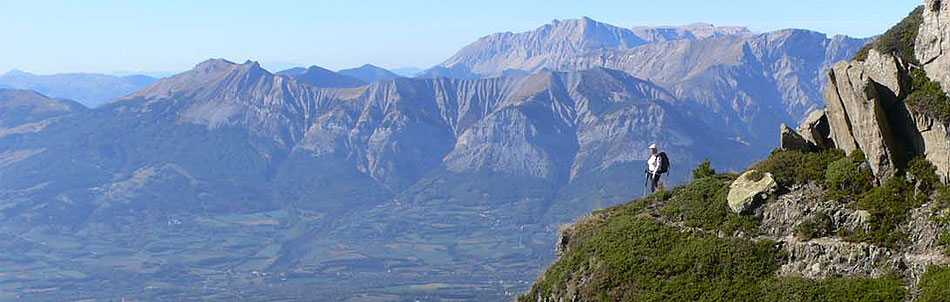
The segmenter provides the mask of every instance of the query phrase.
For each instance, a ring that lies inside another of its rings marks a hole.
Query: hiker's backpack
[[[655,173],[659,174],[668,173],[670,164],[667,154],[665,152],[661,152],[659,153],[660,161],[660,166],[657,172]]]

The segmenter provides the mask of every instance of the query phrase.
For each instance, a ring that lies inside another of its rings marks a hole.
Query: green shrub
[[[936,167],[930,161],[923,157],[919,156],[911,160],[908,164],[907,171],[915,186],[915,197],[918,203],[922,204],[930,197],[933,192],[942,186],[939,176],[936,173]]]
[[[860,277],[830,277],[819,280],[814,280],[802,277],[785,277],[775,278],[764,283],[761,301],[794,302],[837,301],[903,301],[906,294],[903,282],[899,278],[892,276],[878,278]]]
[[[757,170],[752,170],[745,176],[746,180],[754,182],[757,182],[764,178],[765,174],[764,172]]]
[[[915,112],[922,113],[927,116],[945,124],[950,122],[950,104],[948,104],[948,98],[941,88],[939,83],[930,79],[922,69],[918,68],[910,69],[910,73],[912,80],[912,87],[911,91],[904,100],[908,107]]]
[[[869,168],[862,166],[866,159],[860,150],[855,150],[848,157],[839,159],[831,163],[826,170],[826,176],[825,183],[828,191],[826,195],[830,198],[845,201],[849,201],[869,190],[874,186],[874,177]]]
[[[882,53],[888,54],[892,54],[896,57],[900,58],[905,62],[916,62],[914,47],[919,27],[922,22],[922,18],[923,6],[919,6],[900,22],[891,28],[872,42],[864,46],[855,54],[854,59],[859,61],[863,61],[867,58],[868,52],[872,47]]]
[[[795,227],[794,232],[797,237],[802,240],[808,240],[823,237],[831,234],[833,230],[833,226],[831,217],[825,213],[821,212],[816,212],[805,217],[802,222]]]
[[[897,228],[906,220],[909,211],[919,205],[913,197],[911,184],[904,178],[900,177],[892,177],[886,181],[884,185],[874,188],[862,196],[857,204],[858,208],[867,211],[870,215],[869,230],[856,230],[848,239],[853,241],[870,242],[884,247],[895,248],[906,240],[906,234]]]
[[[920,291],[920,295],[917,300],[919,302],[945,302],[950,301],[950,266],[944,266],[940,267],[936,266],[929,266],[924,274],[922,275],[918,284]]]
[[[945,247],[944,248],[944,253],[948,256],[950,256],[950,231],[944,231],[940,233],[940,234],[937,241],[937,245]]]
[[[693,179],[700,179],[705,177],[712,176],[716,174],[715,170],[711,168],[711,163],[707,157],[702,163],[697,166],[697,168],[692,171],[693,175]]]
[[[531,301],[538,296],[547,297],[553,294],[564,295],[568,283],[582,284],[578,291],[578,299],[584,301],[757,301],[760,291],[760,280],[767,280],[778,267],[777,260],[779,254],[773,242],[764,241],[756,242],[735,238],[721,238],[709,234],[683,232],[644,216],[623,214],[607,218],[592,236],[579,245],[570,249],[541,276],[528,293],[520,297],[520,301]],[[578,282],[582,278],[589,278],[585,283]]]
[[[729,209],[726,198],[731,182],[735,179],[735,175],[714,175],[716,176],[698,179],[689,184],[673,189],[673,196],[659,212],[663,216],[671,220],[683,222],[686,226],[702,228],[708,230],[720,230],[728,234],[741,230],[747,233],[754,233],[758,231],[759,221],[753,217],[736,214]]]
[[[829,164],[844,157],[844,152],[838,149],[830,149],[818,152],[806,153],[795,150],[775,150],[768,158],[753,165],[753,169],[771,173],[778,184],[784,187],[789,187],[795,184],[803,184],[809,181],[825,182],[826,169]]]

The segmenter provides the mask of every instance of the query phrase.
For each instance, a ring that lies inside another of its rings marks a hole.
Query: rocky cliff
[[[848,152],[860,149],[866,154],[870,165],[878,179],[884,180],[905,168],[909,160],[916,156],[923,156],[936,166],[941,177],[945,180],[950,170],[950,135],[947,131],[947,114],[948,102],[944,90],[939,89],[946,67],[938,67],[944,58],[939,53],[939,43],[933,42],[946,33],[939,33],[940,14],[947,14],[939,1],[928,1],[925,6],[914,11],[903,21],[867,47],[854,60],[838,62],[828,73],[828,83],[825,93],[825,112],[830,126],[830,137],[834,145]]]

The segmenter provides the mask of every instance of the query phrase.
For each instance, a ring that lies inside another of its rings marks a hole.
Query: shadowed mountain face
[[[156,80],[155,78],[142,75],[131,75],[119,77],[99,74],[77,73],[46,75],[39,75],[18,71],[11,71],[0,75],[0,88],[28,89],[36,91],[52,97],[70,99],[77,101],[88,107],[95,107],[112,99],[123,96],[139,89]]]
[[[291,79],[318,87],[357,87],[366,83],[359,79],[338,73],[316,66],[312,66],[308,68],[297,67],[278,72],[277,74]]]
[[[369,83],[396,78],[400,77],[400,76],[386,69],[369,64],[366,64],[362,66],[355,68],[339,70],[339,74],[362,80],[364,82]]]
[[[73,113],[84,111],[86,108],[80,104],[72,101],[66,100],[53,99],[31,90],[5,89],[0,89],[0,122],[0,126],[7,127],[12,127],[28,125]]]

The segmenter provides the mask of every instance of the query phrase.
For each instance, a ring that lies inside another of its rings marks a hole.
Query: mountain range
[[[108,101],[131,93],[151,83],[157,79],[148,76],[140,75],[114,76],[101,74],[83,73],[71,73],[48,75],[37,75],[17,70],[13,70],[0,75],[0,88],[25,89],[33,90],[55,98],[65,98],[77,101],[88,107],[95,107]]]
[[[250,61],[240,64],[214,58],[94,108],[24,90],[2,90],[0,124],[0,231],[3,250],[16,252],[0,261],[28,272],[17,278],[18,292],[69,282],[75,287],[30,294],[39,299],[71,298],[93,280],[114,280],[114,285],[92,296],[109,297],[110,291],[148,299],[222,295],[251,300],[261,293],[298,298],[317,293],[387,300],[420,298],[497,299],[525,289],[551,255],[549,246],[558,225],[598,208],[639,196],[646,146],[657,141],[675,162],[667,184],[685,181],[689,170],[706,157],[721,169],[737,169],[769,153],[781,123],[795,124],[820,103],[820,74],[835,61],[851,57],[867,40],[796,30],[754,34],[743,28],[705,25],[625,29],[585,19],[552,22],[531,32],[483,37],[417,78],[405,78],[371,65],[334,72],[315,66],[272,73]],[[42,278],[48,271],[59,271],[58,279]],[[154,291],[127,290],[154,286]]]

